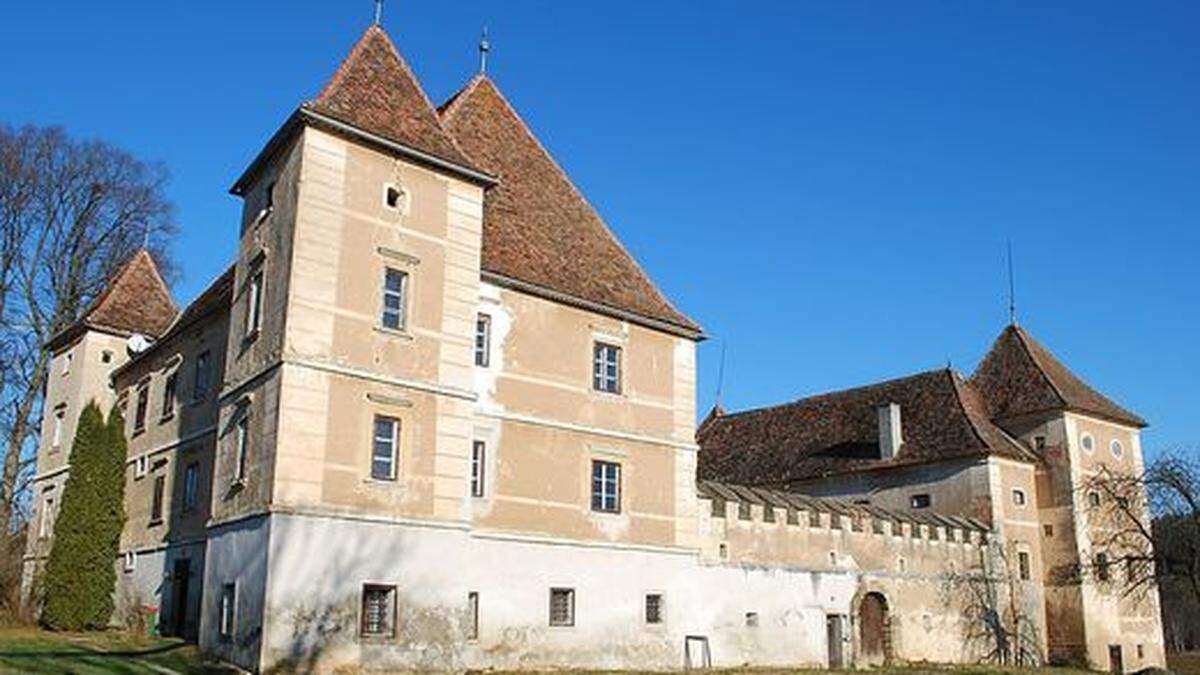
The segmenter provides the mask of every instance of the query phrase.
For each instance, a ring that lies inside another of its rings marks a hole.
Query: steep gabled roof
[[[443,127],[433,106],[411,70],[391,40],[380,26],[374,25],[367,30],[320,94],[302,107],[389,140],[406,145],[439,158],[467,167],[473,165]]]
[[[673,307],[610,230],[491,80],[480,74],[439,109],[444,125],[480,169],[498,177],[499,183],[485,194],[482,261],[482,271],[576,299],[663,323],[698,338],[700,326]]]
[[[124,335],[139,333],[154,338],[161,336],[174,320],[178,311],[170,292],[151,255],[146,249],[140,249],[125,262],[110,278],[105,288],[76,322],[51,338],[48,345],[52,350],[84,329],[92,329]]]
[[[856,388],[824,394],[777,406],[711,417],[696,438],[700,447],[698,471],[699,478],[759,486],[786,486],[795,481],[857,471],[891,468],[954,459],[995,455],[1026,461],[1037,461],[1034,455],[989,420],[981,400],[958,373],[944,369]],[[902,445],[893,459],[880,459],[877,409],[892,402],[901,406]]]
[[[992,419],[1005,419],[1027,414],[1066,410],[1089,414],[1112,421],[1136,427],[1148,425],[1141,417],[1117,404],[1086,384],[1025,330],[1015,325],[1009,325],[999,336],[972,376],[971,382],[986,404]]]

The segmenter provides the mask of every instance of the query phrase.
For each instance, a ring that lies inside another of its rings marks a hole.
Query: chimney
[[[898,403],[890,403],[878,407],[878,428],[880,452],[880,459],[887,460],[894,458],[900,448],[903,441],[901,421],[901,410]]]

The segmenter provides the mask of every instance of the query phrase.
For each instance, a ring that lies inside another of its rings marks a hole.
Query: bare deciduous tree
[[[147,245],[160,263],[167,263],[164,246],[175,230],[171,205],[163,194],[167,173],[161,166],[146,163],[104,142],[73,140],[61,128],[0,128],[0,390],[3,394],[0,422],[5,454],[0,472],[0,522],[6,524],[5,533],[18,529],[25,513],[22,495],[31,472],[50,356],[45,347],[47,340],[79,318],[104,287],[111,274],[140,247]]]
[[[1035,667],[1042,664],[1040,623],[1036,620],[1040,604],[1031,592],[1036,582],[1030,580],[1020,554],[1013,544],[991,539],[981,554],[980,565],[964,570],[952,569],[943,575],[943,594],[946,602],[961,609],[966,647],[969,653],[977,654],[979,662],[993,665]]]

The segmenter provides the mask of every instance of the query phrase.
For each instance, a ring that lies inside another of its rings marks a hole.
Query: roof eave
[[[481,280],[554,301],[628,321],[649,328],[699,342],[707,339],[707,335],[700,328],[692,328],[615,307],[551,289],[543,286],[498,273],[481,270]]]

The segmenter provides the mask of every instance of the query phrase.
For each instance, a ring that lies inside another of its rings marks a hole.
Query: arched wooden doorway
[[[890,623],[887,599],[877,591],[864,595],[859,606],[858,620],[859,628],[859,657],[858,661],[860,665],[882,665],[890,660],[891,643],[890,636]]]

